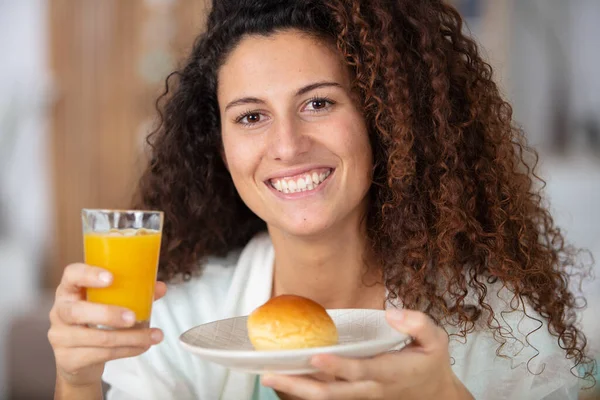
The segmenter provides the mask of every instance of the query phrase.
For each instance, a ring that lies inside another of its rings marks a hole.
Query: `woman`
[[[85,302],[80,293],[83,287],[109,285],[111,278],[92,266],[77,264],[66,268],[51,315],[49,337],[58,360],[57,398],[101,398],[101,374],[111,386],[108,399],[269,398],[340,399],[368,398],[403,399],[576,399],[579,381],[570,371],[575,366],[589,379],[593,366],[585,351],[585,337],[575,325],[576,297],[568,290],[569,274],[577,265],[535,189],[521,132],[512,126],[510,106],[501,99],[488,64],[482,60],[473,41],[462,34],[462,20],[453,8],[436,0],[298,0],[230,1],[215,1],[205,32],[197,41],[174,89],[169,87],[160,126],[151,138],[153,158],[140,183],[140,207],[164,210],[166,218],[160,266],[161,279],[170,282],[169,295],[155,305],[152,318],[155,328],[146,330],[102,331],[81,327],[89,323],[124,327],[131,323],[125,310]],[[329,308],[387,308],[390,325],[415,337],[415,343],[402,351],[364,360],[316,357],[312,363],[323,372],[315,377],[249,376],[204,362],[180,349],[178,334],[197,324],[248,313],[271,297],[286,293],[301,294]],[[165,295],[165,284],[158,283],[157,299]]]

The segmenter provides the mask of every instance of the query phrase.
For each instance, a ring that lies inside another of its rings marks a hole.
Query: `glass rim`
[[[83,213],[91,212],[104,213],[138,213],[155,214],[164,215],[164,211],[152,210],[129,209],[109,209],[97,208],[99,209],[93,208],[82,208],[81,211]]]

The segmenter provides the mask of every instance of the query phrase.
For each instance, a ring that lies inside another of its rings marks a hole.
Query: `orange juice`
[[[121,306],[131,310],[135,313],[137,322],[148,322],[150,318],[157,272],[157,267],[160,249],[161,237],[160,232],[142,229],[137,230],[129,229],[120,231],[114,230],[109,233],[84,233],[85,264],[103,268],[113,273],[113,283],[107,288],[87,288],[87,300],[91,302]]]

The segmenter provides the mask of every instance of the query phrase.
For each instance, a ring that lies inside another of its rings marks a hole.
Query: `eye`
[[[259,112],[246,112],[236,118],[236,123],[239,123],[243,125],[251,125],[256,124],[262,121],[263,117]]]
[[[335,103],[331,100],[327,98],[321,97],[315,97],[310,100],[306,103],[305,110],[311,112],[319,112],[324,111],[330,108]]]
[[[326,101],[320,100],[313,100],[310,105],[311,105],[313,109],[321,109],[327,107],[328,103]]]

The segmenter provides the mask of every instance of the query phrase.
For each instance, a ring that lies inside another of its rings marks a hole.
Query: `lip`
[[[331,167],[310,167],[312,168],[298,169],[296,173],[295,170],[286,171],[286,174],[292,172],[292,175],[281,175],[278,177],[274,177],[264,182],[268,189],[276,196],[282,199],[289,200],[293,200],[300,199],[312,196],[319,193],[324,190],[329,183],[332,177],[335,175],[336,169]],[[284,193],[279,191],[272,186],[269,181],[271,179],[280,179],[286,177],[297,175],[318,168],[330,168],[331,172],[327,178],[317,186],[317,188],[310,191],[303,191],[292,193]]]
[[[269,185],[269,181],[275,179],[280,179],[289,178],[306,173],[309,171],[317,169],[328,169],[332,170],[332,174],[335,169],[334,167],[326,165],[311,165],[309,166],[301,167],[297,167],[297,168],[279,171],[278,173],[268,177],[265,179],[265,183]]]

